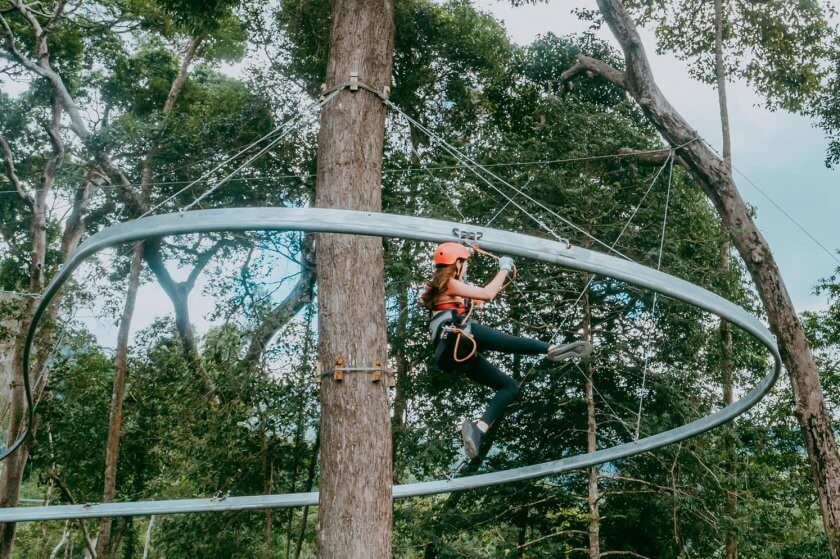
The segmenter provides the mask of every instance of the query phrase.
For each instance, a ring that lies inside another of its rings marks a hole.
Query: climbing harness
[[[432,315],[429,326],[429,333],[431,341],[436,344],[434,356],[436,363],[448,347],[452,343],[453,361],[457,364],[465,363],[475,356],[478,350],[477,342],[471,333],[470,318],[475,308],[474,300],[469,300],[466,312],[462,318],[461,313],[457,312],[466,306],[462,303],[454,301],[440,304],[435,307],[436,313]],[[500,257],[487,250],[483,249],[476,243],[471,243],[469,247],[453,242],[447,242],[442,244],[435,250],[434,261],[436,265],[451,265],[461,258],[466,259],[474,253],[482,254],[498,261]],[[507,278],[500,289],[500,292],[513,283],[516,275],[516,267],[513,265]],[[461,342],[465,339],[471,344],[471,348],[465,357],[460,357]],[[454,335],[454,343],[449,341]]]
[[[472,358],[477,350],[477,344],[471,334],[469,318],[474,305],[470,300],[469,311],[463,314],[454,309],[448,309],[438,310],[433,314],[429,324],[429,333],[430,339],[435,345],[434,359],[436,363],[451,343],[451,336],[455,335],[453,347],[453,356],[456,363],[462,363]],[[472,349],[466,357],[459,359],[459,350],[462,338],[466,338],[472,343]]]

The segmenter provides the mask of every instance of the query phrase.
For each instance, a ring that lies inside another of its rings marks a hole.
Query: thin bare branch
[[[0,145],[3,151],[3,160],[6,176],[12,184],[20,197],[30,210],[34,210],[34,200],[31,194],[27,193],[23,185],[16,174],[13,159],[13,154],[10,146],[0,132]]]
[[[56,482],[69,502],[72,504],[77,504],[69,488],[61,477],[52,468],[48,468],[45,475]],[[83,534],[84,540],[90,554],[93,559],[96,559],[95,547],[86,526],[84,519],[79,518],[78,521],[80,527]]]
[[[523,549],[530,546],[534,545],[542,541],[555,537],[565,535],[579,535],[584,536],[588,535],[588,531],[578,530],[562,530],[546,535],[542,536],[518,546],[518,549]]]
[[[194,266],[189,275],[187,280],[184,282],[186,291],[189,292],[193,289],[198,278],[203,271],[212,259],[227,243],[224,239],[217,242],[210,248],[199,255]]]
[[[17,48],[14,35],[6,19],[0,15],[0,21],[5,39],[6,48],[15,60],[25,68],[49,81],[55,96],[59,101],[70,118],[72,130],[84,141],[90,133],[75,102],[66,87],[60,75],[53,70],[50,63],[48,45],[46,39],[47,35],[37,20],[21,1],[15,7],[26,17],[33,29],[38,59],[37,63],[33,62]]]

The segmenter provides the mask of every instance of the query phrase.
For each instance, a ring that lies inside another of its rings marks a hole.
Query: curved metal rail
[[[764,345],[774,358],[773,368],[754,389],[732,404],[712,414],[671,430],[595,452],[513,469],[458,478],[393,486],[393,498],[400,498],[458,491],[553,475],[643,453],[695,436],[731,420],[754,406],[770,389],[781,371],[781,359],[774,337],[759,320],[737,305],[705,289],[665,273],[609,255],[546,239],[488,228],[416,217],[346,210],[311,208],[238,208],[195,211],[147,217],[109,227],[91,237],[81,245],[51,282],[37,308],[25,343],[24,366],[28,372],[30,354],[37,326],[50,302],[79,265],[98,251],[124,243],[171,235],[207,232],[266,230],[338,233],[398,238],[435,242],[469,239],[494,252],[543,261],[565,267],[607,276],[658,292],[701,308],[740,326]],[[0,522],[243,510],[292,507],[318,504],[318,492],[292,494],[37,507],[0,509]]]

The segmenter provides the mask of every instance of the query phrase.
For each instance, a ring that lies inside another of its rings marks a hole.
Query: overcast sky
[[[813,127],[807,119],[782,112],[771,113],[759,107],[761,101],[744,83],[733,83],[728,88],[730,108],[734,165],[755,183],[835,254],[840,244],[840,172],[827,170],[824,165],[826,142],[821,132]],[[736,175],[736,180],[744,198],[757,209],[757,223],[770,243],[798,311],[824,308],[825,300],[812,294],[815,284],[832,273],[837,263],[812,241],[744,179]],[[706,140],[716,147],[721,146],[716,92],[713,88],[691,80],[680,63],[668,57],[655,55],[652,34],[643,30],[642,34],[658,83],[668,98]],[[541,34],[552,32],[559,35],[584,31],[588,26],[570,13],[574,7],[594,7],[594,0],[571,0],[512,8],[508,3],[489,0],[478,0],[476,4],[503,21],[512,40],[525,46]],[[156,284],[148,284],[141,288],[140,301],[133,322],[133,331],[146,327],[158,316],[171,315],[171,305]],[[116,330],[112,321],[94,321],[94,311],[79,311],[104,344],[112,347]],[[212,308],[212,301],[203,296],[199,283],[190,301],[198,330],[203,330],[209,325],[203,316]],[[606,26],[598,35],[615,44]]]

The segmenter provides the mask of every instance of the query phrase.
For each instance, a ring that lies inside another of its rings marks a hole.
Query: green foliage
[[[465,2],[396,1],[393,100],[409,114],[542,203],[636,261],[656,266],[666,202],[669,210],[661,268],[759,311],[741,266],[721,267],[723,232],[705,198],[685,170],[615,156],[620,148],[661,149],[659,137],[624,92],[598,77],[580,76],[568,90],[558,78],[580,52],[621,67],[621,56],[590,34],[568,37],[547,34],[526,47],[513,46],[500,23]],[[134,336],[129,362],[117,483],[118,500],[180,498],[308,491],[317,485],[318,409],[314,304],[283,326],[258,366],[241,365],[254,333],[295,280],[296,266],[277,257],[299,259],[304,239],[297,234],[229,235],[206,273],[215,326],[200,335],[201,362],[215,389],[207,396],[170,320],[160,320]],[[57,62],[86,106],[102,112],[92,139],[136,182],[148,157],[154,177],[145,195],[152,204],[173,196],[171,209],[191,201],[207,184],[178,194],[182,186],[298,112],[305,99],[287,87],[290,80],[313,92],[325,77],[331,5],[317,0],[285,0],[275,7],[216,2],[130,0],[97,4],[96,26],[69,15],[52,45]],[[599,468],[601,550],[661,558],[719,558],[728,538],[736,540],[743,558],[828,557],[797,427],[789,412],[790,396],[781,384],[762,405],[733,424],[687,442]],[[717,320],[691,307],[612,280],[594,277],[585,298],[598,352],[591,365],[558,367],[529,358],[493,355],[491,359],[524,383],[522,394],[496,430],[494,450],[474,471],[495,471],[586,452],[585,378],[594,380],[598,448],[632,440],[641,396],[645,397],[639,427],[643,436],[681,425],[720,408],[723,352]],[[587,471],[465,493],[407,500],[395,504],[395,557],[562,557],[579,555],[588,544]],[[400,370],[394,406],[395,476],[401,483],[450,475],[462,455],[455,423],[478,412],[488,397],[487,389],[436,369],[426,337],[427,313],[416,300],[431,271],[426,244],[385,239],[388,331],[392,360]],[[55,362],[24,487],[27,496],[44,496],[48,470],[54,469],[81,502],[100,500],[114,357],[76,324]],[[593,246],[593,240],[519,196],[522,212],[439,149],[419,131],[395,116],[387,123],[383,183],[384,211],[452,219],[546,236],[533,215],[578,244]],[[820,70],[808,62],[825,36],[814,3],[791,15],[789,2],[776,2],[765,16],[740,3],[727,17],[727,57],[735,75],[744,76],[780,105],[794,105],[811,93]],[[152,536],[151,558],[293,556],[300,537],[303,557],[314,556],[316,511],[281,511],[158,517]],[[477,315],[483,323],[520,335],[569,341],[580,336],[583,307],[577,300],[589,277],[540,263],[519,262],[519,278],[503,297]],[[204,201],[207,206],[304,205],[311,201],[315,143],[313,129],[305,128]],[[1,129],[14,148],[19,175],[32,187],[50,151],[41,127],[52,99],[44,84],[37,82],[16,99],[0,93]],[[639,13],[659,27],[663,47],[684,53],[698,77],[708,81],[709,6],[697,6],[694,20],[664,4],[635,3]],[[0,197],[0,279],[5,290],[25,287],[29,219],[16,195]],[[830,392],[838,388],[839,283],[832,277],[821,286],[832,302],[827,312],[804,316]],[[121,310],[127,265],[124,252],[104,256],[75,291],[87,290],[97,313],[112,317]],[[736,392],[752,387],[768,366],[764,352],[735,328],[732,358]],[[65,527],[21,525],[17,551],[22,557],[47,556]],[[172,269],[192,264],[219,236],[168,238],[163,246]],[[125,218],[120,199],[106,187],[93,201],[88,231]],[[119,557],[140,557],[147,521],[137,519],[114,525],[121,538]],[[194,63],[172,112],[162,113],[188,41],[201,38]],[[266,50],[273,65],[258,61],[239,78],[223,73],[219,62],[236,60],[247,48]],[[72,142],[67,176],[59,176],[58,195],[67,199],[87,159],[84,148]],[[469,278],[478,283],[495,272],[495,261],[475,258]],[[50,269],[57,265],[59,215],[50,215]],[[105,20],[113,16],[133,23],[129,31],[114,32]],[[755,47],[766,68],[740,55]],[[782,65],[804,62],[797,74]],[[51,502],[65,501],[52,489]]]
[[[743,78],[765,97],[769,107],[801,111],[819,90],[824,73],[822,62],[829,51],[832,29],[829,21],[835,11],[831,3],[814,0],[776,0],[760,3],[723,1],[725,66],[728,79]],[[714,2],[693,1],[688,3],[667,2],[662,0],[634,0],[625,4],[636,12],[642,24],[653,24],[656,33],[659,51],[671,53],[690,64],[689,69],[694,77],[706,83],[715,83],[714,48]]]
[[[829,74],[824,86],[815,102],[809,109],[808,113],[817,120],[819,126],[826,134],[828,141],[828,145],[826,157],[826,166],[833,168],[840,162],[840,40],[835,39],[832,52],[827,65]]]

